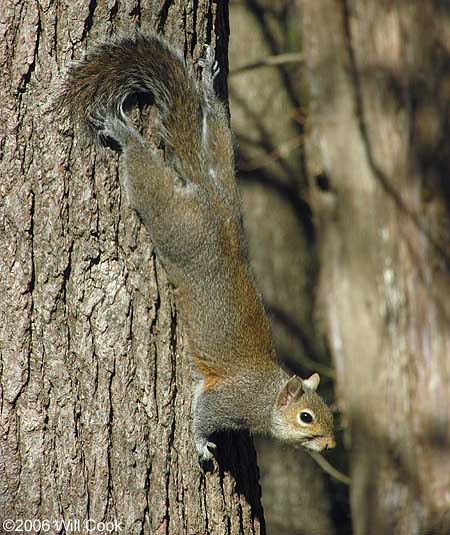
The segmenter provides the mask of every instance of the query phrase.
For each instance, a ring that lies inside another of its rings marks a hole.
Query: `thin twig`
[[[287,64],[292,63],[304,63],[305,59],[303,54],[297,53],[287,53],[266,57],[252,63],[250,63],[232,70],[228,75],[231,76],[266,66],[274,66]]]
[[[348,486],[350,485],[351,481],[349,477],[338,470],[331,465],[321,454],[314,452],[308,452],[318,465],[327,473],[332,477],[344,484]]]
[[[283,155],[283,154],[287,155],[294,149],[304,143],[304,136],[297,136],[294,138],[290,139],[283,143],[281,143],[276,147],[269,153],[264,155],[261,159],[262,160],[259,164],[257,161],[253,162],[249,162],[248,166],[241,166],[241,169],[246,172],[254,171],[260,169],[269,165],[275,161],[279,160]]]
[[[320,374],[330,379],[335,380],[336,378],[336,374],[334,370],[328,366],[325,365],[310,358],[305,355],[296,355],[295,360],[302,364],[305,367],[311,370],[316,371]]]

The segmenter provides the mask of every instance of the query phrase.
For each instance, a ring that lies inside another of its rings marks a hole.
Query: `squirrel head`
[[[282,388],[277,397],[273,412],[271,429],[272,435],[282,441],[302,446],[309,450],[320,451],[336,447],[333,432],[333,416],[330,409],[316,392],[320,379],[319,374],[315,373],[309,379],[303,380],[296,376],[291,377]]]

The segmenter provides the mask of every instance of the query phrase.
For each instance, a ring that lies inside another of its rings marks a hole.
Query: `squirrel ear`
[[[303,382],[298,376],[294,375],[285,384],[278,395],[277,402],[277,407],[285,407],[289,405],[295,398],[300,396],[303,391]]]
[[[319,385],[320,381],[320,375],[317,372],[312,375],[307,379],[302,382],[309,388],[313,390],[316,390]]]

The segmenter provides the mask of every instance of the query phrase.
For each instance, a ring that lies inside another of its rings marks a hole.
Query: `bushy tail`
[[[56,104],[85,129],[97,140],[105,119],[112,116],[127,121],[122,108],[130,95],[141,93],[148,93],[152,95],[160,117],[162,139],[167,147],[181,160],[193,153],[200,153],[196,145],[201,143],[202,101],[193,76],[180,54],[157,35],[136,33],[136,35],[102,43],[87,54],[85,58],[71,66]]]

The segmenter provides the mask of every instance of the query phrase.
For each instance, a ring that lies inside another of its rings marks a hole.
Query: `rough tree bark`
[[[308,0],[303,3],[305,48],[311,84],[310,162],[315,171],[315,210],[319,226],[321,249],[321,286],[330,342],[336,364],[339,399],[348,420],[348,438],[351,445],[352,488],[352,511],[356,535],[442,535],[450,532],[450,313],[449,182],[450,160],[449,139],[450,54],[449,7],[443,2]],[[324,171],[317,171],[318,160]]]
[[[199,468],[190,433],[191,378],[168,282],[153,255],[148,234],[128,206],[119,186],[119,158],[109,150],[103,154],[74,137],[70,129],[63,130],[52,113],[51,97],[61,79],[61,69],[96,40],[120,31],[131,31],[134,24],[161,31],[185,51],[189,61],[199,57],[204,41],[215,43],[222,69],[221,92],[225,95],[226,55],[228,32],[226,4],[202,0],[188,6],[185,1],[104,2],[75,0],[61,3],[4,2],[1,9],[0,42],[1,87],[0,177],[0,533],[22,526],[26,519],[29,533],[56,531],[55,526],[64,519],[71,533],[87,533],[86,519],[95,533],[102,531],[99,522],[117,521],[123,533],[194,534],[261,534],[264,530],[254,449],[246,436],[219,439],[220,467],[207,474]],[[17,524],[2,524],[10,518]]]
[[[231,119],[238,146],[238,175],[243,202],[244,221],[249,244],[251,262],[271,318],[277,353],[302,375],[325,368],[326,356],[313,319],[314,289],[317,277],[317,252],[309,207],[305,201],[308,186],[303,165],[303,133],[301,63],[241,69],[269,56],[298,51],[301,39],[296,3],[289,0],[238,0],[230,4],[230,77],[229,82]],[[329,535],[333,533],[330,498],[323,472],[305,452],[292,449],[270,439],[258,438],[256,442],[262,485],[262,497],[268,533],[272,535]],[[327,387],[327,376],[323,375],[322,393]]]

